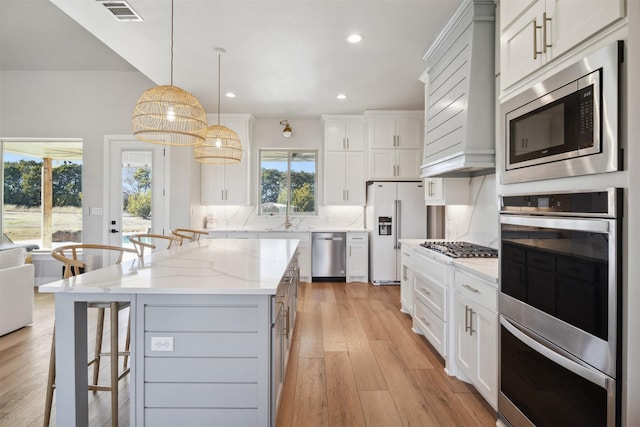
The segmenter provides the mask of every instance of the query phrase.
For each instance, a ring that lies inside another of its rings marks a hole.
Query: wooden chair
[[[180,246],[182,243],[182,239],[175,236],[156,234],[144,233],[140,233],[129,236],[129,240],[134,246],[137,253],[139,257],[144,257],[144,248],[156,249],[157,245],[153,243],[154,241],[163,240],[167,243],[166,249],[176,246]]]
[[[204,235],[209,235],[208,231],[197,230],[193,229],[181,228],[177,228],[170,231],[175,236],[180,238],[182,243],[186,239],[193,241],[197,241],[201,239],[199,238]]]
[[[92,383],[87,386],[90,391],[110,391],[112,395],[112,426],[117,426],[118,420],[118,398],[117,389],[118,381],[129,373],[127,366],[130,346],[130,323],[128,324],[124,351],[119,351],[117,339],[118,319],[119,311],[130,306],[128,302],[89,302],[88,307],[98,309],[94,358],[88,362],[88,366],[94,365]],[[52,252],[52,257],[64,264],[64,279],[81,273],[82,269],[86,269],[86,263],[78,258],[79,252],[89,249],[116,252],[118,256],[115,262],[117,264],[121,263],[124,253],[137,253],[134,249],[98,244],[74,244],[55,248]],[[54,329],[49,368],[44,420],[44,427],[49,426],[51,414],[56,375],[55,362],[55,327]],[[111,373],[109,386],[98,385],[98,380],[100,365],[100,358],[105,356],[111,357]],[[110,326],[111,348],[109,353],[102,353],[102,345],[105,311],[106,307],[110,309],[111,328]],[[124,356],[123,373],[118,375],[118,356]]]

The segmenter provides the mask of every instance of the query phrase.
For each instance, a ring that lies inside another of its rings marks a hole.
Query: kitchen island
[[[285,372],[292,327],[295,320],[298,272],[296,239],[268,239],[262,240],[213,239],[203,240],[42,286],[40,292],[55,292],[56,340],[56,425],[88,425],[87,390],[87,302],[130,302],[131,323],[130,424],[138,426],[189,425],[273,425]]]

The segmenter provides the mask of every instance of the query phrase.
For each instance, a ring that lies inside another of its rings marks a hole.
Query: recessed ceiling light
[[[347,98],[346,94],[341,93],[336,96],[337,99],[343,100]]]
[[[363,36],[361,34],[353,33],[355,34],[350,34],[347,38],[347,40],[348,42],[353,44],[361,42],[363,40]]]
[[[235,98],[236,96],[237,95],[233,92],[227,92],[225,95],[226,97],[231,98]]]

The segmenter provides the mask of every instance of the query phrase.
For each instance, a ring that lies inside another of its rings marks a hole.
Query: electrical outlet
[[[173,343],[173,337],[151,337],[151,351],[173,351],[174,348]]]

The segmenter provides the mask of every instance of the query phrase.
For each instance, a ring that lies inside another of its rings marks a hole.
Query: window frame
[[[318,175],[319,153],[317,149],[307,149],[303,148],[299,149],[277,148],[258,148],[257,165],[257,178],[258,183],[257,188],[257,208],[259,216],[270,216],[309,217],[318,215],[319,196],[318,185]],[[267,213],[263,212],[262,203],[262,163],[263,153],[270,153],[276,152],[287,153],[286,189],[287,193],[287,207],[285,213]],[[313,185],[314,197],[314,210],[307,212],[292,211],[291,196],[291,162],[293,153],[300,153],[313,154],[314,158],[314,181]]]

